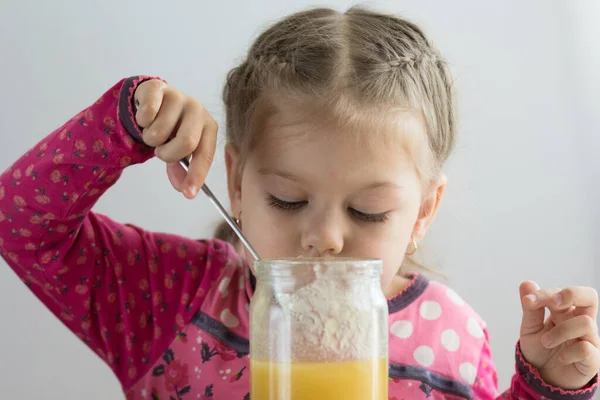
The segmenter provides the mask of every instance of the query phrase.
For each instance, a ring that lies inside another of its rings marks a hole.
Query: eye
[[[308,202],[304,201],[290,202],[282,200],[272,195],[268,195],[267,199],[270,206],[281,210],[288,211],[292,211],[297,210],[304,206]]]
[[[387,212],[375,214],[364,213],[355,209],[351,208],[349,210],[352,216],[361,221],[368,222],[376,222],[381,223],[386,221],[390,218]]]

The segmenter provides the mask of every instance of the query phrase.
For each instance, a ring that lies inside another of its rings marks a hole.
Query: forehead
[[[254,149],[258,159],[263,163],[275,162],[281,164],[301,163],[307,169],[313,166],[322,168],[329,164],[328,169],[333,168],[332,164],[345,167],[349,170],[360,169],[366,170],[388,168],[390,172],[398,173],[400,169],[405,170],[409,169],[418,170],[417,165],[421,160],[427,141],[423,119],[418,113],[407,111],[397,111],[360,119],[356,118],[352,121],[337,121],[306,117],[302,120],[291,118],[283,112],[275,115],[265,124],[261,139]]]

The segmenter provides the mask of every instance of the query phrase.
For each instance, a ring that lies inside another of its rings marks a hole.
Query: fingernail
[[[558,293],[552,297],[553,302],[558,306],[562,305],[563,301],[563,297],[562,294]]]
[[[552,339],[549,333],[547,333],[542,336],[541,340],[544,346],[549,347],[552,345]]]
[[[525,297],[529,299],[533,303],[537,302],[537,296],[534,294],[532,293],[525,296]]]
[[[188,193],[193,197],[195,197],[198,192],[198,188],[195,186],[192,186],[188,187]]]

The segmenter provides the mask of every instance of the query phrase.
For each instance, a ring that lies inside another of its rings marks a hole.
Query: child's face
[[[382,259],[384,263],[382,286],[385,291],[391,284],[413,236],[417,241],[423,236],[437,206],[444,184],[433,187],[432,196],[424,196],[429,207],[424,207],[423,188],[409,150],[424,143],[408,144],[407,137],[421,137],[426,140],[424,132],[402,132],[409,129],[422,130],[422,121],[405,112],[401,117],[399,132],[346,132],[309,123],[290,125],[273,125],[264,132],[259,143],[246,160],[240,185],[234,185],[237,157],[236,150],[230,145],[226,150],[232,206],[236,218],[242,212],[242,225],[244,233],[262,258],[338,256]]]

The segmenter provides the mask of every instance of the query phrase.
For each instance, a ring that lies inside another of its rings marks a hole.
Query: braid
[[[226,140],[238,149],[241,161],[251,149],[262,131],[261,125],[285,101],[291,100],[291,104],[300,112],[306,111],[299,106],[306,104],[313,108],[301,118],[318,118],[321,111],[327,118],[332,115],[345,124],[380,121],[386,111],[400,108],[420,114],[424,119],[427,138],[423,156],[416,167],[425,181],[440,169],[453,148],[456,132],[453,80],[444,59],[418,26],[404,19],[355,7],[343,13],[329,9],[319,8],[292,14],[260,34],[249,50],[246,59],[229,73],[223,92],[226,114]],[[233,238],[225,227],[220,232],[221,237]]]

